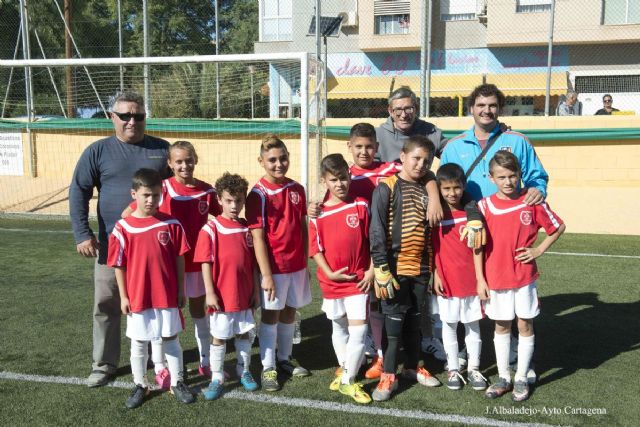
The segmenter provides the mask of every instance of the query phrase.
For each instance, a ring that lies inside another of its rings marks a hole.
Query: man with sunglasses
[[[603,97],[603,108],[600,109],[596,111],[595,115],[610,115],[615,111],[620,111],[612,106],[612,96],[609,94],[605,94]]]
[[[85,257],[96,258],[94,269],[93,352],[93,367],[87,381],[89,387],[105,386],[113,377],[119,363],[121,342],[120,323],[121,316],[120,299],[114,269],[106,266],[108,237],[125,207],[131,202],[130,189],[132,176],[140,168],[156,169],[165,178],[170,175],[167,164],[168,142],[145,134],[146,117],[143,97],[136,93],[124,92],[116,95],[111,104],[110,113],[115,135],[94,142],[84,150],[76,166],[69,190],[70,216],[78,253]],[[97,215],[98,219],[98,238],[88,224],[89,203],[93,196],[94,188],[98,189]]]

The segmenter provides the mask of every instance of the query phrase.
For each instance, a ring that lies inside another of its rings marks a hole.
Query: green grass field
[[[110,425],[135,424],[152,425],[375,425],[411,426],[436,423],[436,418],[418,420],[409,418],[412,410],[437,414],[445,425],[513,423],[539,423],[555,425],[636,425],[640,415],[635,369],[640,365],[640,258],[568,256],[548,254],[538,261],[542,275],[539,285],[542,313],[536,320],[539,381],[529,401],[517,405],[508,396],[491,401],[469,388],[455,392],[443,387],[435,389],[401,384],[400,392],[388,402],[366,406],[366,413],[357,413],[349,399],[328,389],[336,365],[330,338],[330,323],[320,311],[321,296],[314,281],[314,302],[303,310],[303,343],[294,347],[294,356],[314,373],[311,378],[286,381],[281,392],[245,394],[234,379],[228,384],[228,397],[212,403],[199,398],[195,405],[180,405],[168,394],[156,394],[140,408],[130,412],[123,406],[130,389],[111,387],[90,389],[82,385],[32,382],[33,376],[53,376],[84,379],[89,374],[91,361],[92,262],[77,256],[68,222],[0,217],[0,374],[25,374],[23,379],[0,379],[0,412],[3,425]],[[640,254],[640,237],[580,235],[565,235],[551,251],[636,256]],[[489,379],[496,378],[490,321],[483,321],[483,372]],[[189,370],[197,367],[197,354],[192,325],[187,318],[187,331],[180,336]],[[129,382],[129,341],[124,338],[118,381]],[[424,364],[443,381],[447,379],[442,364],[428,357]],[[257,349],[254,345],[253,370],[256,376],[260,369]],[[192,374],[188,382],[196,388],[206,382]],[[371,391],[376,382],[364,381],[365,389]],[[235,357],[229,344],[228,363]],[[376,407],[389,411],[374,415]],[[606,414],[586,414],[605,410]]]

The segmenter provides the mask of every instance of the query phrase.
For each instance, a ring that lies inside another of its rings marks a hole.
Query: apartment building
[[[430,115],[464,115],[464,99],[475,86],[483,82],[496,83],[507,95],[506,115],[544,115],[552,0],[321,0],[321,16],[328,18],[341,18],[339,29],[327,42],[328,115],[335,117],[373,117],[386,115],[385,100],[391,90],[405,85],[420,94],[421,47],[427,38],[429,24],[425,7],[432,5],[430,26],[431,42]],[[555,0],[551,78],[551,106],[555,105],[568,88],[577,90],[584,105],[584,114],[591,114],[601,107],[601,94],[613,93],[617,109],[640,110],[640,0]],[[309,32],[315,12],[316,0],[259,0],[260,18],[260,39],[255,45],[255,53],[290,51],[315,52],[315,37]],[[271,66],[271,117],[295,114],[299,76],[289,70]]]

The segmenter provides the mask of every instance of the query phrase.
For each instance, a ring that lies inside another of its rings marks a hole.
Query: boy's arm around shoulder
[[[391,190],[387,184],[383,181],[374,190],[372,199],[369,231],[370,251],[374,266],[377,267],[388,263],[387,256],[387,236]]]

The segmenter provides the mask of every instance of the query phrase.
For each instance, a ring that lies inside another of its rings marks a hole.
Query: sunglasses
[[[612,99],[604,99],[603,102],[608,103],[612,102]]]
[[[134,121],[139,122],[144,121],[146,117],[146,113],[138,113],[134,114],[130,113],[120,113],[113,111],[112,110],[112,114],[114,114],[121,120],[125,122],[129,122],[133,117]]]

